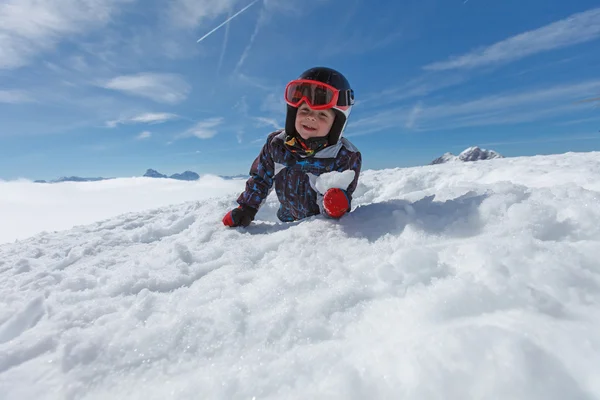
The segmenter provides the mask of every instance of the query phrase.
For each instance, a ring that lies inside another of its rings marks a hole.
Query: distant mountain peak
[[[462,151],[458,156],[448,152],[432,161],[429,165],[441,164],[451,162],[468,162],[503,158],[505,157],[493,150],[483,149],[477,146],[472,146]]]
[[[142,176],[153,178],[168,178],[178,180],[190,181],[194,181],[200,179],[200,175],[195,172],[187,170],[182,173],[176,173],[169,176],[160,173],[156,170],[152,169],[147,169],[146,173]]]
[[[171,179],[184,180],[189,181],[198,180],[200,177],[197,173],[192,171],[187,170],[182,173],[181,174],[177,173],[170,176]]]
[[[495,151],[491,150],[482,149],[477,146],[473,146],[466,149],[459,154],[458,158],[462,161],[473,161],[493,159],[500,158],[505,158]]]
[[[146,173],[143,175],[144,177],[157,178],[167,178],[167,176],[163,174],[162,174],[157,171],[153,169],[147,169]]]
[[[457,161],[457,156],[456,156],[449,152],[446,152],[441,156],[437,158],[431,162],[431,165],[452,162]]]
[[[54,183],[67,182],[92,182],[104,180],[108,179],[110,178],[96,177],[87,177],[69,176],[65,176],[57,179],[53,181]]]

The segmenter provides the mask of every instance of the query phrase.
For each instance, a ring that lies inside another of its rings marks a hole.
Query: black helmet
[[[333,69],[326,67],[314,67],[303,72],[297,79],[307,79],[321,82],[332,86],[340,91],[337,103],[332,109],[336,116],[328,136],[328,140],[329,144],[336,144],[341,138],[354,102],[354,93],[347,79],[339,72]],[[287,134],[298,136],[295,127],[295,121],[298,109],[288,104],[285,128]]]

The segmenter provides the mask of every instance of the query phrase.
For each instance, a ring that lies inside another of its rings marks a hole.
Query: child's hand
[[[327,190],[323,198],[323,205],[324,209],[328,216],[335,218],[339,218],[343,216],[350,208],[350,203],[345,191],[341,189],[337,188],[332,188]]]
[[[222,221],[224,225],[231,227],[235,227],[240,226],[246,227],[250,225],[254,218],[257,210],[251,207],[245,206],[240,206],[228,212],[224,217]]]

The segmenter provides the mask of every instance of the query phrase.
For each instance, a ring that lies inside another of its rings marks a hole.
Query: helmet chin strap
[[[297,132],[294,134],[287,133],[285,143],[292,152],[297,153],[303,154],[305,156],[311,156],[320,150],[328,146],[328,137],[319,137],[315,138],[303,139]]]
[[[327,135],[323,137],[315,137],[307,139],[302,139],[306,145],[310,150],[318,150],[324,147],[328,144],[329,140],[329,135]]]

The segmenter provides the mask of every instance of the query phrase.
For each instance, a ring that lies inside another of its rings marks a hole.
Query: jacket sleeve
[[[351,205],[353,194],[356,189],[362,165],[362,157],[361,153],[357,151],[358,152],[349,152],[347,157],[343,157],[340,164],[338,171],[352,170],[356,173],[352,181],[346,190],[346,193]]]
[[[238,204],[251,207],[258,210],[268,195],[273,184],[274,174],[274,163],[271,154],[271,144],[272,135],[270,135],[257,158],[254,161],[250,170],[250,177],[246,183],[244,192],[237,199]]]

